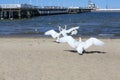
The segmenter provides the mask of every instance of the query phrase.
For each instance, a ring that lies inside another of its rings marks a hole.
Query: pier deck
[[[91,9],[76,7],[69,7],[69,8],[54,6],[44,6],[46,7],[33,6],[29,4],[0,4],[0,17],[1,21],[3,19],[12,19],[10,20],[14,19],[29,18],[37,16],[47,15],[62,14],[70,14],[77,13],[86,12],[90,12],[91,10]]]

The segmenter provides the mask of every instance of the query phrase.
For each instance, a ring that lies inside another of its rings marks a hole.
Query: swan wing
[[[57,38],[56,42],[60,43],[64,43],[67,42],[67,38],[65,37],[61,37]]]
[[[66,30],[64,29],[60,31],[59,35],[64,36],[64,37],[67,36]]]
[[[79,32],[77,30],[73,30],[72,32],[71,30],[71,35],[75,35]]]
[[[71,28],[65,31],[68,33],[69,33],[74,30],[79,29],[79,27],[75,27]]]
[[[46,31],[45,34],[46,35],[50,35],[54,38],[57,38],[59,36],[59,32],[58,34],[55,30],[48,30],[50,31]]]
[[[104,44],[104,42],[96,38],[93,38],[93,41],[94,45],[99,46],[103,46]]]
[[[70,46],[73,48],[77,48],[77,47],[79,44],[79,42],[75,40],[72,36],[64,36],[66,37],[59,38],[59,42],[67,42],[69,45]]]
[[[84,42],[83,47],[84,45],[84,49],[86,49],[93,45],[100,46],[101,46],[105,43],[100,40],[96,38],[89,38],[88,40]]]
[[[60,37],[55,41],[60,42],[69,42],[67,41],[71,42],[72,37],[70,36],[63,36],[65,37]]]

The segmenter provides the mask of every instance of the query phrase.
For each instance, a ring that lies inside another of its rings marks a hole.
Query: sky
[[[0,0],[0,4],[11,4],[26,3],[31,4],[37,6],[58,6],[69,7],[73,6],[74,7],[86,7],[88,3],[88,0]],[[95,3],[98,8],[106,8],[106,6],[109,8],[120,8],[120,4],[119,6],[120,2],[120,0],[90,0],[94,3]]]

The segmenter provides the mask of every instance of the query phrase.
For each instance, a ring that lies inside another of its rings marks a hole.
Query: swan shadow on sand
[[[84,54],[92,54],[96,53],[101,54],[106,54],[106,52],[98,51],[85,51]],[[77,53],[77,51],[75,50],[65,50],[63,51],[68,51],[73,53]]]

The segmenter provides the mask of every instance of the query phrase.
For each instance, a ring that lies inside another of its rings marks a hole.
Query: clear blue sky
[[[88,0],[31,0],[31,1],[33,5],[35,5],[39,6],[37,5],[42,6],[65,6],[66,7],[73,6],[86,7],[87,3],[88,5]],[[99,8],[105,8],[107,4],[108,8],[120,8],[120,0],[92,0],[92,2],[96,4]],[[30,0],[0,0],[0,4],[10,4],[25,3],[30,3]]]

